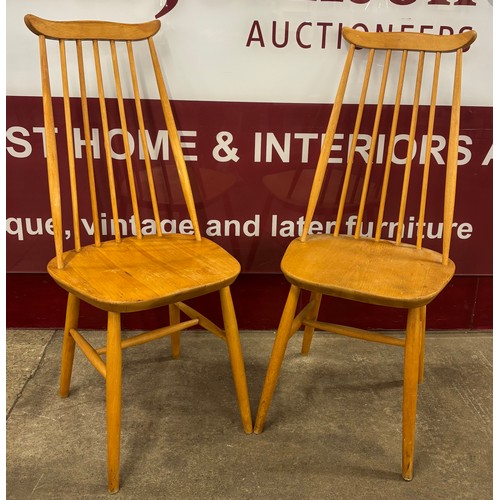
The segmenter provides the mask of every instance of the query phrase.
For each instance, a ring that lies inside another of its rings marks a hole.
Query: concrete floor
[[[488,332],[443,332],[427,334],[425,380],[419,391],[414,480],[407,483],[400,478],[401,430],[402,349],[319,333],[315,335],[309,357],[300,356],[300,333],[291,339],[265,429],[261,435],[246,435],[242,432],[224,343],[207,333],[189,332],[183,335],[181,359],[172,361],[167,341],[162,340],[124,351],[121,469],[121,491],[113,498],[148,499],[356,499],[492,499],[492,335]],[[62,331],[7,330],[7,421],[6,482],[8,499],[90,499],[108,498],[106,483],[105,393],[103,379],[77,351],[70,397],[62,401],[57,394]],[[241,332],[251,404],[255,414],[274,336],[273,332]],[[103,332],[90,332],[90,339],[104,339]]]

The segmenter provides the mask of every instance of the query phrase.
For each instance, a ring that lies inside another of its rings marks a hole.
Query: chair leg
[[[305,355],[309,353],[310,348],[314,332],[314,327],[306,326],[304,330],[301,354]],[[322,294],[318,292],[311,292],[311,301],[314,301],[315,303],[313,308],[307,319],[310,320],[316,321],[317,319],[321,303]]]
[[[110,493],[116,493],[119,489],[120,438],[121,410],[122,353],[121,346],[121,334],[120,313],[108,312],[108,319],[107,345],[106,362],[106,399],[107,433],[108,469],[108,489]]]
[[[403,412],[402,467],[402,475],[405,480],[411,480],[413,476],[413,461],[415,438],[415,433],[417,398],[419,369],[421,336],[421,308],[415,308],[408,311],[408,316],[405,346],[404,363],[403,404]]]
[[[245,370],[235,312],[229,286],[220,290],[220,297],[226,338],[232,370],[239,408],[244,432],[249,434],[253,431],[252,421]]]
[[[75,348],[75,342],[73,338],[70,334],[70,329],[76,329],[78,325],[80,299],[69,292],[67,303],[65,324],[63,340],[60,382],[60,395],[63,399],[68,396],[72,372]]]
[[[172,356],[174,359],[178,359],[180,355],[180,332],[177,332],[170,335]],[[177,325],[180,321],[180,309],[174,304],[169,304],[169,313],[170,325]]]
[[[262,432],[272,397],[274,392],[289,338],[289,334],[296,310],[300,291],[299,287],[292,285],[290,289],[289,293],[276,335],[266,375],[254,427],[254,433],[258,434]]]
[[[421,343],[420,348],[419,371],[419,380],[418,378],[419,383],[423,383],[424,369],[424,360],[425,346],[426,324],[426,306],[420,307],[421,329]]]

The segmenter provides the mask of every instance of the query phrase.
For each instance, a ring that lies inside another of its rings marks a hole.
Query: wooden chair
[[[423,380],[423,365],[426,307],[440,292],[454,275],[455,266],[449,257],[457,173],[462,55],[477,37],[474,31],[448,36],[407,33],[367,33],[345,28],[343,34],[349,48],[313,181],[302,235],[290,243],[282,259],[281,270],[291,285],[274,343],[254,427],[255,434],[262,432],[288,341],[295,332],[304,325],[302,353],[307,355],[315,329],[347,336],[404,347],[402,477],[407,480],[412,480],[416,412],[418,383]],[[317,320],[323,295],[383,306],[408,309],[405,339]],[[333,140],[343,136],[352,138],[344,166],[333,234],[308,234],[318,201],[324,190],[323,182],[328,165]],[[423,141],[418,134],[432,136],[438,112],[445,112],[449,125],[446,166],[430,167],[434,156],[432,140]],[[430,212],[440,195],[444,208],[442,215],[443,226],[442,245],[438,251],[424,247],[424,225],[427,204]],[[451,106],[437,106],[439,77],[450,85]],[[410,229],[406,216],[410,210],[417,216],[418,225],[412,242],[404,242],[404,223]],[[408,145],[405,155],[398,151],[397,157],[403,156],[403,165],[393,168],[395,142],[401,138],[405,133]],[[356,153],[356,145],[362,131],[372,136],[371,146],[364,156]],[[385,238],[389,224],[385,219],[390,211],[397,217],[393,238]],[[296,310],[301,290],[310,292],[309,303],[297,314]],[[371,236],[362,237],[362,224],[370,222],[374,231]],[[414,161],[415,137],[425,145]],[[348,217],[356,223],[354,231],[346,234]],[[359,177],[359,170],[364,172],[361,187],[352,187]],[[378,203],[369,202],[374,189],[378,191]],[[351,211],[354,192],[358,193],[356,209]],[[446,63],[452,67],[452,72],[440,70]],[[380,146],[386,152],[385,160],[379,157]],[[345,118],[351,129],[340,128]],[[353,59],[365,68],[359,70]],[[395,80],[390,79],[391,71],[395,71]],[[381,182],[370,182],[378,176]],[[357,91],[350,90],[353,85],[358,87]],[[425,86],[427,76],[431,81]]]
[[[141,24],[124,24],[95,21],[55,22],[29,15],[25,17],[26,26],[39,38],[49,188],[55,245],[55,258],[48,263],[48,272],[68,294],[68,299],[63,343],[60,394],[68,397],[75,343],[106,381],[107,444],[108,450],[108,490],[113,493],[119,490],[119,469],[122,349],[170,335],[173,358],[180,354],[180,332],[198,325],[226,341],[244,430],[251,434],[252,424],[244,366],[230,288],[240,271],[239,262],[215,243],[201,236],[188,174],[153,39],[161,26],[158,20]],[[144,117],[154,115],[150,102],[161,103],[159,115],[164,123],[154,122],[151,127],[167,127],[169,141],[193,234],[162,234],[156,180],[165,181],[167,174],[161,174],[162,163],[151,159]],[[121,314],[147,310],[167,305],[169,309],[169,326],[121,340]],[[94,349],[77,329],[80,300],[108,312],[107,346]],[[224,330],[184,302],[212,292],[220,293]],[[85,245],[79,209],[86,204],[92,218],[94,231],[93,241]],[[110,127],[114,119],[121,133],[124,153],[118,157],[112,150]],[[113,217],[112,238],[107,240],[100,228],[100,212],[109,210]],[[83,160],[75,158],[74,126],[83,128],[85,151]],[[102,156],[106,160],[96,167],[92,152],[96,148],[95,129],[101,128]],[[135,128],[144,156],[133,155],[129,132]],[[132,216],[137,234],[123,236],[123,221]],[[144,234],[144,220],[150,213],[157,234]],[[140,90],[143,84],[155,87],[156,96],[145,99]],[[54,82],[62,88],[61,97],[51,97],[51,86]],[[63,222],[62,213],[72,211],[71,222]],[[149,213],[145,207],[145,191],[149,202]],[[62,182],[69,177],[69,188]],[[181,321],[181,312],[189,319]],[[142,50],[140,62],[136,54]],[[69,240],[72,248],[66,249]]]

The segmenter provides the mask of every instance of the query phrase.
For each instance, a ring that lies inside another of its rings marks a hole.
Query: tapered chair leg
[[[119,489],[120,442],[121,410],[122,357],[121,346],[121,336],[120,313],[108,312],[108,319],[107,347],[106,356],[106,404],[107,426],[108,472],[108,491],[115,494]]]
[[[174,359],[178,359],[180,355],[180,332],[177,332],[170,335],[172,356]],[[174,304],[169,304],[169,313],[170,325],[177,325],[180,321],[180,311],[178,307]]]
[[[67,303],[65,324],[63,341],[60,382],[60,397],[68,397],[72,371],[75,349],[75,342],[70,333],[70,329],[76,329],[78,325],[80,299],[69,292]]]
[[[262,432],[271,401],[277,382],[281,366],[289,339],[289,335],[295,314],[300,293],[300,288],[292,284],[289,293],[276,335],[261,396],[254,427],[254,433],[258,434]]]
[[[246,377],[237,322],[229,286],[220,290],[220,297],[227,343],[232,371],[237,397],[243,428],[245,433],[252,433],[253,428],[252,423],[252,419],[249,401]]]
[[[306,326],[304,330],[301,354],[305,355],[309,353],[310,348],[314,332],[314,327],[310,326]],[[317,319],[321,303],[322,294],[317,292],[311,292],[311,301],[314,301],[314,306],[307,318],[309,320],[317,321]]]
[[[424,360],[425,346],[426,324],[426,306],[422,306],[420,310],[421,335],[420,355],[419,364],[419,380],[418,378],[419,383],[423,383],[424,369]]]
[[[415,437],[418,381],[419,371],[421,336],[421,311],[419,307],[408,311],[408,316],[405,346],[404,363],[403,402],[403,420],[402,427],[403,431],[402,442],[402,475],[405,480],[411,480],[413,476],[413,464]]]

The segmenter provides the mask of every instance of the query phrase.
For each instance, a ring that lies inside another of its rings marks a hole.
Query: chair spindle
[[[168,135],[175,162],[188,212],[192,223],[196,240],[201,241],[201,233],[195,208],[194,200],[190,186],[190,183],[181,146],[170,103],[165,87],[164,81],[155,46],[152,38],[148,38],[148,42],[161,102],[163,112],[167,128]]]
[[[421,51],[419,55],[419,59],[415,87],[413,107],[408,142],[408,146],[406,156],[406,160],[402,190],[400,205],[396,240],[396,244],[400,245],[403,236],[404,220],[406,210],[413,154],[414,145],[417,125],[422,79],[425,52]]]
[[[342,103],[347,85],[350,69],[355,51],[355,47],[351,45],[347,56],[336,97],[323,142],[314,178],[309,201],[306,213],[304,227],[301,237],[301,241],[305,241],[314,213],[317,204],[323,181],[339,119]]]
[[[44,124],[46,132],[47,148],[47,157],[48,175],[49,193],[51,201],[51,212],[53,224],[55,251],[56,253],[56,264],[58,269],[63,268],[63,259],[62,255],[63,251],[62,213],[58,165],[56,146],[55,129],[52,106],[47,52],[45,39],[44,35],[39,37],[40,51],[40,59],[42,75],[43,101],[44,107],[47,111],[44,115]]]
[[[99,48],[97,40],[93,40],[94,59],[97,79],[97,83],[101,116],[104,145],[109,187],[115,239],[117,241],[121,241],[116,190],[111,151],[111,147],[109,135],[109,128],[106,105],[103,79]]]
[[[359,207],[355,233],[355,238],[359,238],[361,229],[363,216],[370,182],[370,178],[373,161],[376,149],[376,145],[378,140],[378,133],[384,99],[391,58],[391,50],[386,51],[386,55],[383,72],[375,118],[371,138],[370,150],[365,173],[362,193]]]
[[[418,249],[422,248],[423,232],[429,177],[430,165],[435,117],[437,98],[437,94],[439,78],[439,73],[441,57],[441,53],[437,52],[435,58],[434,71],[430,106],[429,113],[429,120],[427,134],[427,139],[424,166],[423,173],[421,197],[417,233],[417,240],[416,245]]]
[[[363,116],[364,108],[375,52],[374,50],[370,50],[369,53],[358,107],[353,134],[352,135],[349,154],[342,190],[341,198],[338,210],[334,235],[338,236],[340,230],[343,213],[351,176],[359,133]]]
[[[453,216],[455,200],[458,157],[458,145],[460,122],[460,104],[461,106],[460,94],[462,74],[462,61],[463,49],[458,49],[456,55],[456,60],[452,101],[452,109],[450,121],[450,131],[449,135],[448,148],[445,192],[443,226],[444,224],[443,237],[443,264],[447,264],[449,260],[449,254],[450,250]]]
[[[76,171],[73,136],[73,130],[70,105],[70,100],[65,41],[60,40],[59,43],[61,67],[64,108],[65,117],[66,135],[68,155],[68,164],[70,183],[72,211],[73,223],[73,232],[75,251],[80,251],[81,247],[78,200]]]
[[[139,128],[140,137],[143,150],[149,191],[156,228],[157,235],[161,237],[162,235],[160,217],[151,163],[145,129],[144,115],[143,114],[140,94],[132,42],[126,41],[133,89],[136,110]]]
[[[392,161],[392,154],[394,147],[396,132],[398,123],[401,104],[402,94],[405,77],[406,67],[408,55],[408,51],[404,50],[402,53],[400,69],[396,94],[392,121],[390,135],[388,144],[386,160],[380,200],[375,236],[375,240],[379,241],[381,237],[381,233],[386,201]]]
[[[89,190],[91,205],[91,211],[94,230],[94,242],[97,247],[101,247],[101,235],[100,231],[95,177],[94,164],[92,152],[91,132],[89,114],[85,75],[85,69],[83,57],[83,48],[81,40],[76,40],[77,55],[80,91],[82,114],[82,120],[84,132],[85,150],[87,168],[87,172],[89,183]]]
[[[117,100],[122,133],[124,146],[125,158],[132,208],[136,229],[136,235],[138,239],[142,239],[141,222],[137,198],[136,188],[132,163],[130,145],[128,135],[128,129],[125,111],[123,95],[115,41],[111,40],[110,44]]]

